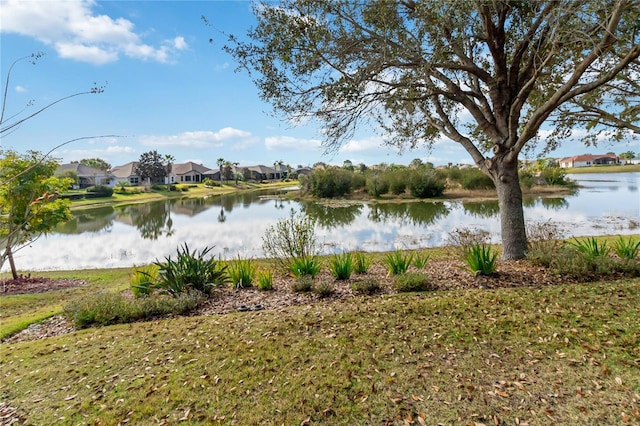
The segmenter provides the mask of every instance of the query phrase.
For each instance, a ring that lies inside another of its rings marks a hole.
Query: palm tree
[[[175,160],[175,157],[167,153],[164,157],[166,162],[165,168],[167,176],[168,191],[171,191],[171,185],[170,176],[172,169],[172,165]]]
[[[220,182],[222,186],[222,178],[223,166],[225,162],[226,161],[222,158],[218,158],[217,161],[217,165],[219,166],[220,174]]]

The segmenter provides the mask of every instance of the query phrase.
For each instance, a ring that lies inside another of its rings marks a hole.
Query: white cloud
[[[146,135],[139,138],[140,143],[146,146],[157,147],[176,147],[201,149],[222,147],[224,141],[231,140],[240,140],[240,144],[244,140],[251,139],[251,133],[249,132],[229,127],[226,127],[216,132],[208,131],[190,131],[172,135]]]
[[[145,43],[134,30],[135,24],[124,18],[112,18],[106,15],[97,15],[92,9],[98,5],[95,0],[42,1],[7,0],[2,2],[0,17],[2,21],[1,32],[20,34],[32,37],[48,45],[53,46],[61,57],[96,64],[102,64],[118,60],[120,54],[138,59],[168,62],[175,51],[183,50],[188,47],[183,37],[176,37],[165,41],[161,47],[155,47]]]
[[[306,151],[317,150],[321,149],[321,141],[316,139],[304,139],[287,136],[274,136],[265,138],[265,147],[269,150],[275,150],[282,149]]]
[[[345,153],[350,153],[368,151],[378,150],[384,146],[384,142],[381,137],[377,136],[372,136],[370,137],[356,140],[356,139],[351,140],[344,145],[340,148],[340,152]]]
[[[15,91],[19,93],[24,93],[29,92],[27,91],[29,90],[24,87],[19,85],[15,87]]]

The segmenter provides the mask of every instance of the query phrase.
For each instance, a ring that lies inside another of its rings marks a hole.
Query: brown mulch
[[[21,275],[16,279],[0,279],[0,295],[40,293],[50,291],[76,287],[81,286],[86,284],[86,281],[73,279],[56,279],[26,275]]]
[[[366,279],[375,279],[379,281],[382,293],[393,294],[392,280],[383,266],[373,264],[366,275],[359,276],[354,274],[350,280],[342,281],[336,280],[325,270],[316,278],[316,282],[330,282],[334,290],[331,296],[323,298],[313,293],[297,293],[290,290],[295,279],[288,277],[275,277],[273,291],[261,291],[254,287],[240,290],[221,288],[214,290],[212,297],[191,315],[219,315],[243,310],[252,311],[266,309],[280,309],[291,306],[325,303],[355,297],[350,285],[355,281]],[[497,274],[489,277],[472,275],[463,268],[463,264],[455,260],[430,260],[424,270],[433,285],[440,290],[453,290],[477,288],[487,289],[530,286],[541,286],[563,282],[562,278],[548,273],[544,268],[535,266],[525,261],[499,261]],[[84,285],[83,280],[62,279],[58,280],[39,277],[22,277],[20,281],[5,280],[0,283],[0,295],[27,293],[37,293]],[[61,316],[55,316],[40,323],[31,325],[24,330],[3,340],[3,343],[15,343],[40,339],[64,334],[74,331],[74,326]]]

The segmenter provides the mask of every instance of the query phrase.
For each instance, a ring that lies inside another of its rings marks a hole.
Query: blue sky
[[[75,97],[57,105],[25,123],[16,131],[2,138],[2,147],[23,152],[30,149],[45,152],[69,140],[88,136],[111,135],[120,136],[72,142],[54,151],[54,156],[65,162],[96,157],[102,158],[114,166],[137,160],[141,153],[152,150],[173,155],[178,163],[193,161],[214,168],[218,157],[244,165],[263,164],[268,165],[280,160],[291,165],[311,165],[318,161],[340,165],[345,160],[367,164],[386,163],[407,164],[415,157],[438,164],[471,162],[467,153],[457,144],[443,139],[430,150],[424,148],[400,153],[395,149],[386,147],[373,130],[363,128],[335,154],[323,155],[322,138],[315,124],[296,127],[271,115],[271,106],[262,102],[255,87],[245,72],[236,72],[233,60],[222,48],[226,42],[225,33],[241,36],[255,23],[250,1],[54,1],[0,0],[2,90],[8,67],[16,59],[41,50],[47,54],[34,65],[23,61],[14,68],[8,88],[6,117],[22,110],[32,99],[35,103],[22,114],[28,114],[59,98],[90,89],[94,83],[107,86],[103,94]],[[578,144],[567,143],[553,155],[559,157],[588,152],[639,150],[638,145],[601,146],[589,149]],[[212,26],[206,26],[200,19],[204,14]]]

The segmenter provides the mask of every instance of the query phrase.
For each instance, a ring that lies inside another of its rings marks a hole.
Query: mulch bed
[[[56,290],[81,286],[86,284],[86,281],[73,279],[54,279],[42,277],[33,277],[30,275],[22,275],[15,279],[0,279],[0,295],[39,293]]]
[[[353,275],[350,280],[340,281],[336,280],[326,271],[321,272],[315,281],[330,282],[335,290],[330,297],[322,297],[313,293],[295,293],[290,289],[295,279],[284,276],[275,277],[273,291],[261,291],[254,287],[240,290],[221,288],[214,290],[212,297],[191,315],[217,315],[240,311],[249,311],[267,309],[282,309],[286,307],[319,303],[328,303],[356,296],[350,286],[355,281],[365,279],[376,279],[380,284],[382,293],[390,294],[395,292],[392,286],[392,279],[383,265],[373,264],[366,275]],[[499,261],[497,274],[489,277],[473,275],[464,269],[462,263],[456,260],[430,260],[423,271],[427,274],[432,284],[439,290],[456,290],[478,288],[486,289],[550,285],[566,282],[561,277],[551,274],[543,268],[535,266],[525,261]],[[86,281],[69,279],[53,279],[38,277],[25,276],[17,280],[4,280],[0,282],[0,296],[12,294],[37,293],[85,285]],[[60,335],[74,331],[74,326],[61,316],[55,316],[40,323],[31,325],[24,330],[3,340],[3,344],[35,340]]]

